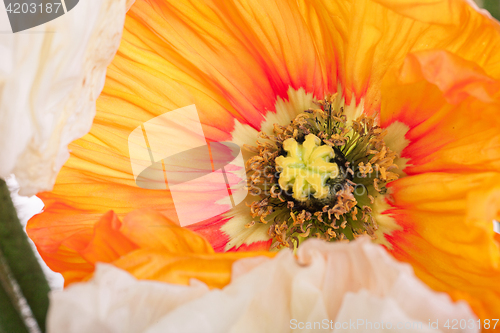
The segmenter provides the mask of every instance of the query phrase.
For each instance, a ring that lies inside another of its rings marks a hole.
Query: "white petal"
[[[371,295],[366,290],[362,290],[358,293],[348,293],[344,296],[344,300],[342,306],[338,315],[330,326],[334,328],[334,332],[346,332],[341,326],[349,327],[349,332],[355,333],[372,332],[382,332],[394,330],[404,331],[406,333],[420,333],[443,332],[440,330],[435,330],[429,327],[429,322],[424,322],[416,320],[405,314],[394,300],[390,298],[381,298]]]
[[[368,238],[362,238],[350,243],[328,243],[317,240],[309,240],[303,243],[297,252],[297,259],[291,251],[281,251],[274,259],[262,258],[251,258],[238,261],[233,265],[232,283],[223,289],[208,291],[200,282],[189,287],[142,281],[137,283],[125,273],[108,267],[105,275],[101,266],[91,282],[79,284],[61,293],[52,294],[49,318],[49,332],[82,332],[86,331],[167,333],[172,332],[237,333],[270,332],[311,332],[320,329],[331,332],[348,331],[343,325],[349,325],[350,331],[366,332],[365,325],[378,323],[378,330],[374,328],[373,332],[389,330],[386,323],[392,323],[395,330],[399,322],[410,326],[398,331],[417,332],[444,331],[446,320],[477,321],[466,302],[453,303],[448,295],[434,292],[415,277],[409,265],[396,262],[381,246],[373,244]],[[457,329],[456,332],[478,332],[474,329]],[[429,323],[439,323],[437,327],[429,327]],[[340,323],[341,327],[336,328],[335,323]]]
[[[107,264],[98,264],[92,281],[73,285],[62,291],[52,292],[47,324],[48,332],[86,333],[91,332],[114,332],[118,333],[137,332],[142,332],[150,325],[156,322],[167,313],[184,303],[200,297],[208,292],[208,288],[203,284],[194,280],[192,286],[184,286],[148,281],[138,281],[126,272]]]
[[[40,191],[51,189],[59,170],[69,156],[67,144],[89,132],[95,112],[95,102],[103,88],[106,68],[111,61],[119,45],[127,6],[127,0],[94,0],[80,1],[77,6],[66,14],[52,21],[24,32],[12,34],[8,33],[0,34],[0,177],[4,178],[14,173],[21,187],[20,195],[33,195]]]

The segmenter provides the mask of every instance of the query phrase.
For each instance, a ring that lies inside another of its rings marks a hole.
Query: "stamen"
[[[375,118],[363,115],[349,123],[341,107],[334,109],[336,95],[331,95],[318,103],[319,108],[306,110],[300,114],[288,125],[274,124],[273,136],[261,132],[256,147],[245,146],[246,149],[257,154],[247,162],[246,167],[250,175],[248,179],[251,194],[259,198],[250,205],[251,215],[257,219],[247,225],[248,229],[259,223],[269,224],[269,235],[274,238],[274,247],[298,247],[300,238],[315,237],[330,241],[339,241],[352,240],[361,235],[366,234],[374,237],[378,226],[372,215],[371,205],[375,202],[375,196],[385,193],[387,183],[398,178],[398,175],[390,170],[397,168],[393,160],[398,156],[385,145],[384,138],[386,130],[379,127]]]

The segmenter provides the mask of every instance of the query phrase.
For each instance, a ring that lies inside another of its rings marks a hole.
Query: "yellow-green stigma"
[[[366,234],[374,238],[377,227],[377,223],[372,216],[372,206],[376,196],[385,194],[387,183],[398,178],[397,174],[390,170],[396,168],[394,161],[396,154],[387,148],[383,139],[386,133],[384,129],[378,127],[374,118],[363,115],[356,119],[348,121],[341,107],[335,108],[335,96],[330,96],[318,103],[320,108],[307,110],[297,116],[291,123],[286,125],[274,124],[273,136],[261,132],[256,147],[245,147],[256,154],[247,163],[247,171],[250,175],[248,180],[250,191],[256,198],[250,205],[251,213],[254,219],[247,227],[260,223],[269,225],[268,233],[274,239],[273,246],[296,248],[304,238],[313,237],[330,241],[354,239],[360,235]]]
[[[288,138],[283,143],[283,149],[288,152],[288,157],[278,156],[275,161],[276,165],[281,169],[279,180],[280,187],[284,189],[293,188],[293,198],[299,201],[306,201],[313,192],[316,199],[323,199],[328,195],[329,191],[328,186],[325,184],[326,180],[338,177],[339,173],[339,169],[336,163],[329,162],[335,155],[332,147],[325,145],[321,145],[321,140],[316,136],[308,133],[303,144],[299,144],[294,138]]]

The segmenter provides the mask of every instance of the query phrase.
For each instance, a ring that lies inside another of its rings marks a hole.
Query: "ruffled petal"
[[[402,229],[386,236],[396,257],[412,264],[418,276],[436,290],[448,292],[455,299],[466,299],[480,317],[489,318],[500,311],[500,288],[494,278],[500,274],[500,253],[499,238],[493,230],[493,219],[500,218],[500,202],[498,198],[500,171],[499,136],[498,131],[499,81],[489,76],[477,64],[443,51],[428,51],[413,54],[408,57],[401,70],[388,77],[383,86],[381,121],[383,127],[395,122],[402,122],[410,128],[405,137],[410,142],[401,155],[409,160],[404,171],[408,176],[391,183],[389,187],[392,194],[391,209],[387,213],[394,218]]]
[[[381,98],[381,83],[387,71],[393,68],[399,68],[405,59],[407,54],[422,50],[442,49],[459,55],[467,60],[473,61],[485,69],[486,73],[496,78],[500,78],[500,55],[497,51],[500,46],[500,25],[486,14],[478,12],[467,0],[426,0],[422,1],[408,0],[362,0],[352,2],[347,30],[348,40],[345,47],[345,73],[341,75],[347,101],[355,97],[358,104],[363,97],[366,112],[370,113],[379,109]]]
[[[476,64],[443,51],[427,51],[410,55],[397,75],[389,76],[386,81],[384,89],[385,96],[381,113],[381,122],[383,126],[397,120],[411,127],[405,137],[413,142],[403,153],[403,157],[412,157],[411,166],[404,170],[409,174],[437,171],[457,171],[466,169],[470,171],[500,171],[500,154],[498,147],[500,136],[497,130],[500,122],[496,114],[500,104],[500,82],[489,76]]]
[[[171,285],[148,281],[138,281],[125,272],[106,264],[99,264],[92,280],[85,284],[78,284],[67,288],[65,292],[71,293],[72,298],[66,298],[66,293],[51,293],[51,305],[49,309],[49,322],[47,326],[48,332],[119,332],[123,333],[144,332],[151,323],[160,320],[165,311],[171,310],[203,295],[209,291],[206,285],[196,281],[191,286]],[[75,309],[79,309],[80,318],[85,320],[74,320],[71,315]],[[132,306],[126,311],[121,311],[119,304],[129,304]],[[93,299],[97,303],[86,302],[87,297]],[[89,315],[97,310],[102,312],[95,316]],[[92,286],[92,291],[87,287]]]
[[[85,248],[79,252],[84,259],[93,264],[97,262],[111,262],[132,251],[138,248],[141,244],[135,245],[132,238],[127,238],[126,234],[121,232],[122,224],[114,212],[110,211],[103,216],[99,222],[95,225],[93,238]]]
[[[191,278],[196,278],[212,287],[222,287],[229,283],[231,276],[231,266],[234,261],[243,258],[262,255],[272,257],[273,253],[261,252],[215,253],[209,242],[197,234],[185,228],[180,227],[157,212],[150,210],[134,211],[127,215],[122,223],[115,213],[111,211],[103,215],[95,225],[76,232],[69,236],[65,236],[58,246],[48,246],[38,245],[39,252],[49,267],[53,270],[62,274],[65,279],[65,285],[91,278],[97,262],[110,263],[127,271],[139,279],[147,279],[182,284],[188,284]]]
[[[380,331],[401,330],[408,332],[442,332],[447,320],[452,321],[478,322],[466,302],[453,303],[448,295],[436,293],[416,278],[408,265],[398,263],[379,246],[372,244],[367,237],[347,244],[333,244],[315,240],[307,240],[296,254],[287,249],[271,260],[257,257],[236,261],[232,267],[233,281],[221,290],[209,290],[200,282],[192,280],[189,286],[180,286],[135,280],[123,271],[104,265],[98,267],[95,277],[87,283],[77,284],[63,291],[52,293],[48,325],[48,332],[58,332],[64,328],[68,333],[95,331],[130,332],[234,332],[243,333],[264,332],[365,331],[383,327]],[[479,332],[477,327],[463,326],[457,332]]]
[[[231,279],[231,267],[235,260],[256,255],[269,255],[269,252],[238,252],[210,254],[202,253],[170,253],[163,250],[140,249],[129,254],[112,263],[117,267],[121,268],[129,272],[138,278],[142,279],[160,281],[178,284],[188,285],[191,279],[195,278],[205,283],[212,288],[219,288],[223,287],[229,283]]]
[[[69,156],[68,144],[87,133],[90,129],[95,112],[95,102],[103,87],[106,70],[114,55],[119,44],[127,6],[125,0],[99,0],[91,4],[82,2],[76,10],[72,10],[63,16],[39,26],[36,33],[2,33],[0,40],[0,129],[0,177],[5,178],[14,173],[21,187],[20,194],[25,195],[33,195],[41,191],[51,190],[58,172]],[[5,12],[1,19],[7,21]]]

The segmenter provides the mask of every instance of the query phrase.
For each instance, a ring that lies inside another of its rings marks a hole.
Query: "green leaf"
[[[48,284],[43,271],[35,255],[24,230],[19,220],[11,199],[9,190],[4,180],[0,179],[0,252],[4,258],[4,265],[7,265],[5,271],[9,272],[19,287],[21,292],[29,306],[42,332],[45,332],[45,323],[49,302],[48,295],[50,288]],[[7,313],[2,311],[0,317],[2,321]]]

